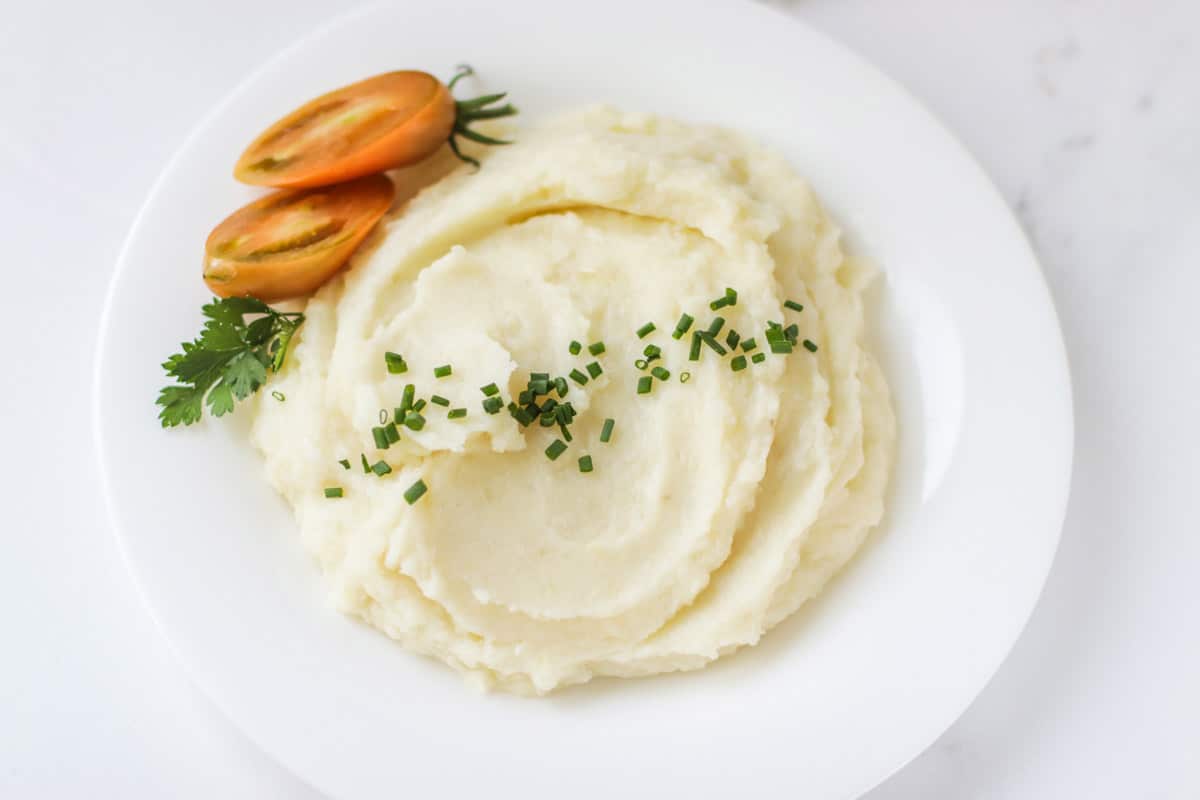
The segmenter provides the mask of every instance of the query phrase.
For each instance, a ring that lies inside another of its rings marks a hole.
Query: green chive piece
[[[386,438],[389,444],[395,444],[401,439],[397,426],[394,422],[390,422],[383,427]]]
[[[544,412],[553,410],[558,404],[558,401],[551,397],[547,397],[541,404],[542,411]]]
[[[730,360],[730,366],[732,371],[737,372],[745,369],[747,365],[747,358],[743,355],[739,355]]]
[[[784,329],[784,336],[790,341],[794,343],[798,337],[799,331],[798,325],[793,323],[793,324]]]
[[[344,495],[344,491],[342,487],[327,487],[323,489],[325,498],[342,498]]]
[[[714,335],[708,332],[701,332],[698,335],[703,342],[720,355],[724,356],[727,352],[723,346],[718,342]]]
[[[425,408],[427,404],[424,399],[419,399],[413,405],[411,410],[417,412],[421,412]]]
[[[526,405],[532,402],[533,398],[533,392],[527,389],[519,393],[517,400],[517,403],[521,405]]]
[[[734,289],[727,287],[725,290],[725,297],[729,306],[734,306],[737,304],[738,294]]]
[[[390,446],[385,431],[383,427],[373,427],[371,430],[375,445],[379,449],[386,449]]]
[[[410,505],[415,504],[421,497],[425,495],[427,491],[427,487],[423,480],[418,480],[406,489],[403,495],[406,502]]]
[[[529,390],[535,395],[544,395],[549,393],[550,387],[550,381],[546,378],[532,378],[528,385]]]
[[[772,353],[781,354],[789,354],[793,352],[793,348],[789,341],[783,340],[777,340],[769,342],[770,349]]]
[[[270,395],[276,400],[280,402],[284,402],[286,400],[286,396],[281,392],[277,390],[273,390]]]
[[[575,340],[572,340],[569,345],[569,351],[571,355],[579,355],[583,348],[583,345],[579,342]]]
[[[434,377],[440,379],[452,375],[452,366],[449,364],[434,367]]]
[[[482,407],[485,412],[489,414],[495,414],[499,412],[503,406],[503,400],[497,396],[489,396],[482,403]]]
[[[458,419],[465,418],[468,413],[466,408],[455,408],[448,411],[447,416],[448,419]]]
[[[689,361],[698,361],[700,358],[702,341],[699,332],[692,333]]]
[[[404,387],[401,403],[401,408],[405,411],[413,407],[415,396],[415,385],[410,383]]]
[[[678,340],[690,330],[695,318],[684,312],[678,321],[672,334],[672,338]]]
[[[707,330],[708,335],[715,338],[721,331],[726,321],[722,316],[715,316]]]
[[[640,370],[645,370],[648,365],[647,359],[642,358],[635,361],[635,367]]]
[[[648,322],[635,331],[639,339],[644,338],[657,329],[653,322]]]
[[[500,390],[494,382],[480,388],[485,397],[492,397],[498,394]]]
[[[569,385],[564,377],[555,377],[553,382],[555,389],[561,399],[569,393]]]
[[[598,356],[606,352],[606,348],[605,344],[602,340],[591,343],[588,347],[589,353],[594,356]]]
[[[751,360],[754,364],[762,363],[766,358],[766,354],[762,352],[759,352],[752,355]]]
[[[663,381],[669,380],[671,373],[666,369],[662,367],[655,367],[651,370],[651,374],[656,378]]]
[[[578,465],[580,473],[589,473],[593,471],[593,463],[590,455],[586,455],[578,458]]]
[[[588,384],[588,376],[576,368],[573,368],[569,374],[569,375],[575,382],[581,386]]]
[[[554,414],[549,412],[543,412],[539,418],[539,424],[543,427],[552,427],[556,422],[556,418]]]
[[[392,472],[392,468],[385,461],[381,460],[371,466],[371,470],[376,476],[381,477]]]
[[[364,473],[371,473],[371,466],[367,460],[365,454],[360,454],[361,461]]]
[[[586,370],[592,379],[599,377],[603,372],[603,370],[598,362],[594,361],[586,365]]]
[[[450,401],[446,398],[442,396],[438,395],[432,395],[430,398],[430,402],[440,406],[446,407],[450,405]]]
[[[348,471],[351,467],[350,461],[346,459],[342,459],[337,462],[345,469]]]
[[[818,351],[818,346],[810,340],[806,339],[803,342],[803,346],[810,352],[814,353]]]
[[[507,406],[511,416],[523,427],[527,427],[532,423],[533,418],[528,411],[515,403],[511,402]]]
[[[607,418],[604,422],[602,428],[599,438],[601,442],[608,443],[611,439],[611,438],[615,424],[615,420],[611,418]]]
[[[652,382],[653,380],[651,376],[643,376],[638,380],[637,387],[637,394],[647,394],[651,392],[652,388]]]
[[[645,347],[644,354],[648,361],[652,361],[660,357],[662,352],[661,348],[652,344]]]
[[[385,363],[389,374],[401,374],[407,372],[408,367],[402,356],[394,352],[389,351],[385,353]]]
[[[403,424],[411,430],[416,431],[422,430],[425,424],[425,419],[418,411],[414,410],[407,413]]]
[[[680,374],[680,383],[687,383],[691,378],[691,373],[685,371]]]
[[[569,430],[565,424],[561,423],[560,422],[559,426],[563,439],[567,442],[571,442],[573,438]]]
[[[784,307],[791,310],[798,312],[803,311],[804,306],[792,300],[786,300],[784,303]]]
[[[740,334],[735,330],[731,329],[727,334],[725,341],[727,346],[732,350],[737,348],[740,338]]]
[[[757,346],[757,341],[753,338],[749,338],[741,341],[741,348],[743,352],[747,352],[753,351]]]
[[[559,439],[555,439],[544,451],[546,456],[552,461],[557,459],[567,448],[567,444],[563,441]]]
[[[709,306],[711,310],[718,310],[728,305],[728,300],[724,296],[710,302]]]

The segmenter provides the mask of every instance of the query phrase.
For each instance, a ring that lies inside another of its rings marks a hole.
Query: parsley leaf
[[[215,299],[201,308],[206,320],[199,336],[195,340],[181,344],[181,351],[170,356],[161,366],[177,384],[162,388],[155,403],[160,407],[159,418],[163,427],[193,424],[202,418],[205,403],[213,416],[222,416],[233,411],[236,402],[247,398],[266,383],[269,371],[278,372],[283,366],[291,339],[304,320],[303,314],[296,312],[278,312],[260,300],[250,297]],[[245,316],[252,316],[252,321],[246,323]]]

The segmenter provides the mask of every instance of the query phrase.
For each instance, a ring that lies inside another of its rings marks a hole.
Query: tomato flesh
[[[244,206],[220,223],[207,238],[204,268],[204,281],[215,294],[224,297],[250,295],[268,302],[311,293],[338,271],[388,209],[394,196],[394,185],[383,175],[374,175],[331,187],[276,192]]]
[[[250,184],[292,188],[327,185],[410,164],[428,157],[451,135],[457,110],[449,90],[431,74],[415,71],[402,71],[383,74],[346,86],[315,99],[282,118],[260,135],[240,157],[233,173],[237,179]]]

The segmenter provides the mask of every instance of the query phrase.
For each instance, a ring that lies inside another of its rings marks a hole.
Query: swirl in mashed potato
[[[278,389],[288,402],[258,401],[252,434],[272,483],[289,502],[337,607],[370,623],[413,651],[435,656],[491,687],[539,694],[600,675],[632,676],[695,668],[749,644],[811,597],[853,556],[879,518],[894,442],[894,421],[882,372],[864,346],[862,293],[871,273],[841,252],[839,230],[785,160],[731,132],[607,109],[589,109],[521,133],[518,144],[486,153],[481,171],[459,170],[424,190],[392,216],[347,273],[314,296]],[[606,371],[568,395],[578,413],[569,450],[553,462],[543,453],[557,429],[520,425],[508,413],[484,414],[480,387],[495,382],[508,400],[524,388],[531,371],[565,375],[594,358]],[[763,331],[770,319],[796,325],[819,349],[768,357],[740,371],[706,347],[699,362],[688,361],[688,338],[671,339],[674,322],[686,311],[704,326],[716,312],[766,352]],[[427,425],[385,451],[375,451],[369,432],[380,410],[396,407],[407,382],[469,410],[464,419],[448,420],[439,405],[426,408]],[[647,343],[660,345],[671,378],[638,395],[636,361]],[[394,472],[381,478],[358,469],[359,452],[388,461]],[[389,376],[383,365],[387,350],[404,354],[409,373]],[[707,306],[729,286],[738,290],[738,304],[712,313]],[[606,343],[602,357],[567,352],[570,341]],[[401,494],[419,478],[430,492],[411,507]],[[617,421],[609,444],[598,441],[604,419]],[[343,499],[325,499],[323,486],[344,485]],[[649,320],[659,329],[643,340],[633,332]],[[592,455],[595,471],[580,473],[577,458]],[[433,367],[452,363],[453,375],[436,380]],[[805,306],[799,313],[782,306],[787,299]]]

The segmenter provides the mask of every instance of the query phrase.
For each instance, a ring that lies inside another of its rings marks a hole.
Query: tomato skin
[[[244,183],[281,188],[307,188],[337,183],[415,163],[429,157],[452,136],[458,108],[449,89],[433,76],[421,71],[398,71],[378,75],[335,90],[306,103],[273,124],[253,141],[236,163],[233,176]],[[328,121],[337,109],[357,103],[368,107],[383,118],[375,130],[369,113],[364,121],[349,120],[342,126]],[[289,152],[286,160],[273,160],[279,141],[292,140],[298,156]],[[312,142],[303,141],[307,132]],[[325,127],[313,133],[323,122]]]
[[[365,178],[328,188],[277,191],[243,206],[216,226],[206,241],[203,277],[208,288],[219,297],[250,296],[270,302],[311,294],[340,270],[390,207],[395,191],[393,184],[384,175],[372,175]],[[306,214],[315,220],[305,229],[301,229],[293,241],[272,239],[273,227],[282,228],[290,217],[306,221]],[[261,247],[245,253],[247,241],[261,243]]]

